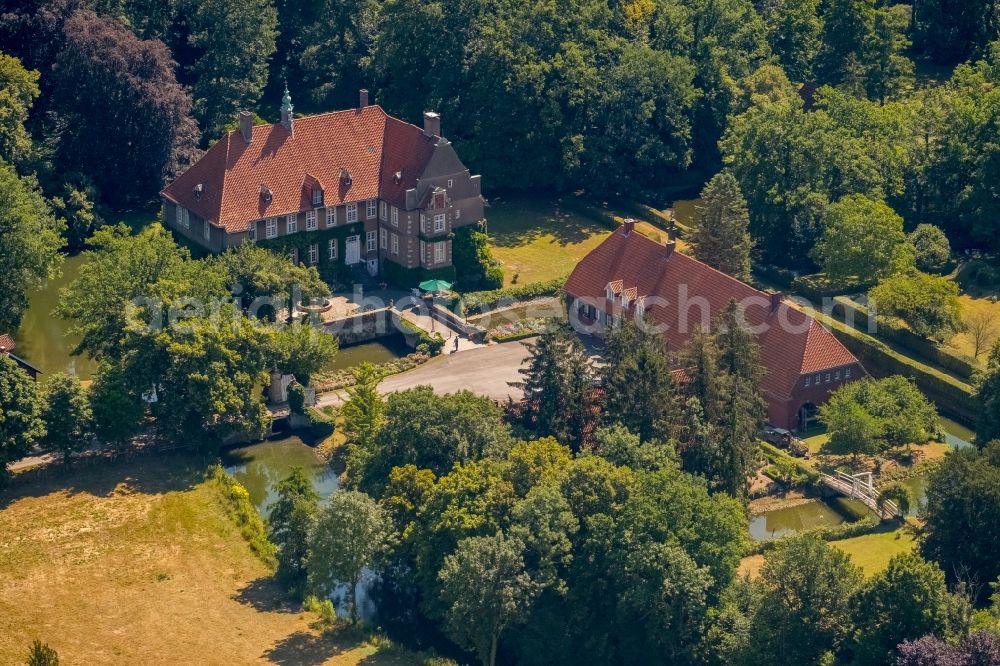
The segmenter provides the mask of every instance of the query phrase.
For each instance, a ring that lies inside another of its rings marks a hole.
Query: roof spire
[[[289,133],[293,133],[293,107],[286,79],[284,87],[284,95],[282,99],[281,112],[281,123]]]

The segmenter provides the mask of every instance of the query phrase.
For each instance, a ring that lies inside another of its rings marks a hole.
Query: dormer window
[[[350,172],[346,168],[342,168],[340,175],[340,179],[342,184],[346,186],[350,186],[352,179]]]
[[[314,187],[312,191],[312,207],[322,207],[324,198],[323,191],[320,187]]]
[[[628,308],[630,303],[628,295],[626,293],[622,293],[621,299],[621,303],[623,308]]]
[[[196,200],[200,200],[205,190],[205,187],[203,183],[198,183],[193,189],[193,193]]]
[[[269,188],[265,185],[261,185],[260,190],[260,197],[262,201],[265,205],[270,204],[273,198],[273,194]]]
[[[637,318],[642,319],[645,317],[645,297],[639,297],[636,302],[636,314]]]
[[[606,298],[610,300],[613,300],[614,296],[614,291],[611,284],[609,283],[606,288]]]
[[[393,178],[394,184],[398,185],[401,183],[402,179],[402,171],[400,170],[401,171],[396,171],[393,176]]]

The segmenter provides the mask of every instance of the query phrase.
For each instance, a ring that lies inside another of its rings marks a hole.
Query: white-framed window
[[[453,179],[448,179],[447,182],[447,186],[448,188],[452,188],[454,184],[454,183]]]
[[[336,260],[338,257],[338,247],[336,239],[329,239],[328,244],[328,256],[329,260]]]
[[[366,246],[368,252],[374,252],[377,248],[377,231],[370,231],[366,233]]]
[[[306,231],[312,231],[318,229],[317,218],[317,214],[315,210],[306,212]]]
[[[806,376],[804,382],[804,386],[809,387],[811,384],[811,376]]]
[[[277,217],[270,217],[266,219],[265,226],[265,235],[266,239],[272,239],[277,237]]]
[[[446,242],[442,241],[433,244],[433,260],[435,264],[442,263],[446,260],[446,255],[447,249]]]
[[[445,231],[446,225],[446,215],[442,213],[443,214],[436,214],[434,217],[434,233],[441,233]]]
[[[844,375],[845,379],[850,378],[851,376],[852,369],[849,367],[844,369]]]
[[[312,205],[315,207],[319,207],[323,205],[323,192],[319,187],[312,189]]]
[[[821,382],[821,374],[815,374],[814,379],[814,384],[819,385]]]
[[[398,227],[399,219],[399,211],[397,207],[393,206],[391,209],[391,221],[392,225]]]
[[[835,371],[834,376],[835,381],[839,381],[840,379],[841,374],[840,370],[836,370],[838,371]]]
[[[830,374],[829,372],[825,374],[825,382],[828,383],[831,381],[831,372]]]
[[[251,242],[256,241],[256,235],[257,231],[256,227],[257,225],[256,220],[250,223],[248,230],[248,238]]]
[[[299,264],[299,257],[298,248],[292,248],[289,254],[289,260],[294,264]]]
[[[461,215],[461,209],[459,208],[455,208],[454,213],[454,217],[456,220],[460,219]]]
[[[608,327],[612,327],[615,323],[615,319],[614,315],[609,312],[610,313],[606,313],[606,324]]]
[[[211,227],[208,221],[206,219],[203,224],[203,233],[205,241],[211,241]]]
[[[326,227],[332,227],[336,225],[336,206],[331,206],[326,209]]]
[[[388,245],[388,231],[383,228],[380,231],[380,246],[383,250],[387,249]]]
[[[391,233],[391,253],[394,255],[398,255],[399,251],[399,236],[395,233]]]
[[[188,229],[190,225],[189,212],[186,208],[178,205],[175,209],[175,219],[177,226],[186,229]]]
[[[372,199],[367,201],[367,206],[366,215],[367,219],[373,219],[376,217],[377,203],[377,199]]]
[[[384,201],[379,201],[379,219],[383,221],[388,221],[388,204]]]
[[[314,265],[318,263],[319,259],[319,244],[317,243],[315,244],[310,244],[308,250],[308,262],[310,265]]]
[[[346,222],[349,224],[358,222],[358,215],[357,202],[353,203],[348,203],[346,207]]]
[[[297,213],[293,213],[286,216],[286,234],[292,234],[297,232],[297,222],[298,218]]]
[[[427,233],[426,216],[422,211],[419,216],[420,229],[422,233]]]

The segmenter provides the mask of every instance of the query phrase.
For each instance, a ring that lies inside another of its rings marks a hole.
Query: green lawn
[[[579,261],[610,234],[610,230],[599,222],[562,207],[556,199],[542,197],[518,196],[491,198],[486,214],[491,247],[495,257],[503,263],[506,285],[544,281],[568,275]],[[639,232],[665,243],[667,233],[641,221],[637,226]],[[684,249],[684,243],[678,243],[679,249]],[[619,218],[628,216],[615,213]]]
[[[969,294],[963,294],[958,297],[961,305],[963,319],[967,322],[979,316],[989,317],[993,320],[992,329],[986,336],[987,340],[980,351],[980,362],[985,361],[993,341],[1000,335],[1000,301],[994,303],[985,297],[975,298]],[[947,345],[965,356],[972,357],[975,350],[974,337],[968,332],[961,332],[948,341]]]
[[[831,545],[850,555],[853,562],[862,569],[867,576],[873,575],[884,569],[892,557],[898,554],[912,551],[916,545],[913,537],[905,528],[889,532],[880,532],[832,542]]]

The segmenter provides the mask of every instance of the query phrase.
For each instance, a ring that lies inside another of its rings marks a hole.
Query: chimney
[[[777,310],[781,303],[783,296],[782,292],[775,292],[770,294],[770,309],[772,313]]]
[[[441,127],[440,116],[437,112],[429,111],[424,113],[424,135],[430,137],[441,137]]]
[[[253,121],[253,114],[245,110],[239,112],[239,127],[242,137],[247,144],[252,143]]]
[[[631,218],[627,218],[629,219],[624,220],[623,225],[624,231],[624,235],[628,236],[634,229],[635,225],[635,220]]]
[[[672,256],[676,248],[676,241],[671,239],[667,241],[665,248],[666,252],[665,256],[668,260]]]
[[[362,109],[366,108],[369,104],[369,91],[366,89],[361,89],[359,92],[359,108]]]

